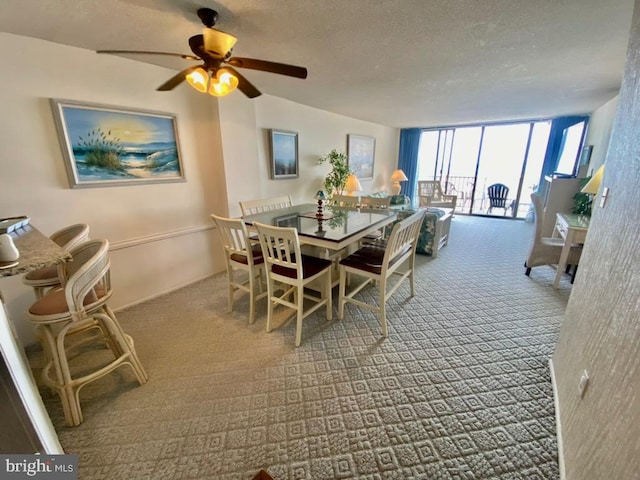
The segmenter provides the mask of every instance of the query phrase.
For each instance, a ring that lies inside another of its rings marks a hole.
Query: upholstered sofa
[[[447,244],[449,236],[450,224],[452,216],[452,210],[430,207],[426,207],[427,213],[422,225],[418,242],[416,253],[437,257],[439,249]],[[390,202],[391,208],[398,211],[398,222],[416,212],[411,206],[409,198],[403,195],[393,195]],[[385,235],[388,235],[393,227],[394,222],[386,228]]]

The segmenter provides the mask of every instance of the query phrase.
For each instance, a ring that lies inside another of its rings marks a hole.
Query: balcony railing
[[[456,213],[486,214],[489,206],[489,199],[487,195],[487,178],[479,181],[474,193],[474,177],[464,176],[450,176],[440,182],[445,194],[453,195],[457,195]],[[530,209],[530,202],[519,203],[518,208],[517,217],[524,218]],[[503,216],[503,210],[494,210],[493,214],[497,216]],[[513,192],[509,199],[515,199],[516,192]],[[529,198],[523,194],[523,200]],[[513,212],[509,211],[507,215],[511,216]],[[471,200],[473,194],[473,204]]]

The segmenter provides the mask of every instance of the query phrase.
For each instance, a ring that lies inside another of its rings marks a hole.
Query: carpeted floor
[[[322,309],[304,322],[302,347],[294,348],[294,322],[285,323],[268,335],[264,332],[266,303],[262,300],[255,325],[247,325],[248,303],[244,296],[232,314],[226,313],[226,274],[117,313],[122,325],[135,340],[137,350],[151,380],[139,388],[125,367],[81,390],[84,424],[74,428],[65,427],[58,398],[46,390],[42,392],[65,451],[80,454],[80,479],[250,479],[263,467],[276,479],[558,479],[553,395],[548,367],[570,291],[569,277],[565,275],[558,290],[552,288],[554,268],[536,267],[528,279],[524,274],[523,262],[533,230],[531,223],[459,216],[452,220],[450,244],[434,259],[418,255],[416,297],[408,298],[408,288],[401,287],[388,302],[389,339],[382,340],[375,315],[348,305],[344,320],[325,321]],[[362,292],[361,297],[374,302],[372,289]]]

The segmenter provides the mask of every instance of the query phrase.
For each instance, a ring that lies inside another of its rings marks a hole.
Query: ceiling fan
[[[305,79],[307,75],[307,69],[303,67],[257,59],[231,56],[232,49],[238,39],[234,36],[213,28],[218,18],[218,13],[214,10],[207,8],[199,8],[197,13],[205,27],[202,34],[191,36],[188,41],[190,48],[194,55],[163,52],[116,50],[97,50],[98,54],[130,54],[161,55],[178,57],[188,60],[201,61],[200,65],[191,66],[179,72],[157,88],[158,91],[170,91],[186,80],[197,90],[217,96],[224,96],[237,88],[250,98],[254,98],[262,94],[257,88],[236,70],[236,68],[245,68]]]

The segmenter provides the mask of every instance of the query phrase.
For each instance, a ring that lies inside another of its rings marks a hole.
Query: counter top
[[[12,238],[20,254],[18,264],[12,267],[0,269],[0,276],[10,276],[22,274],[35,270],[48,267],[65,261],[71,258],[70,254],[30,224],[9,234]]]

